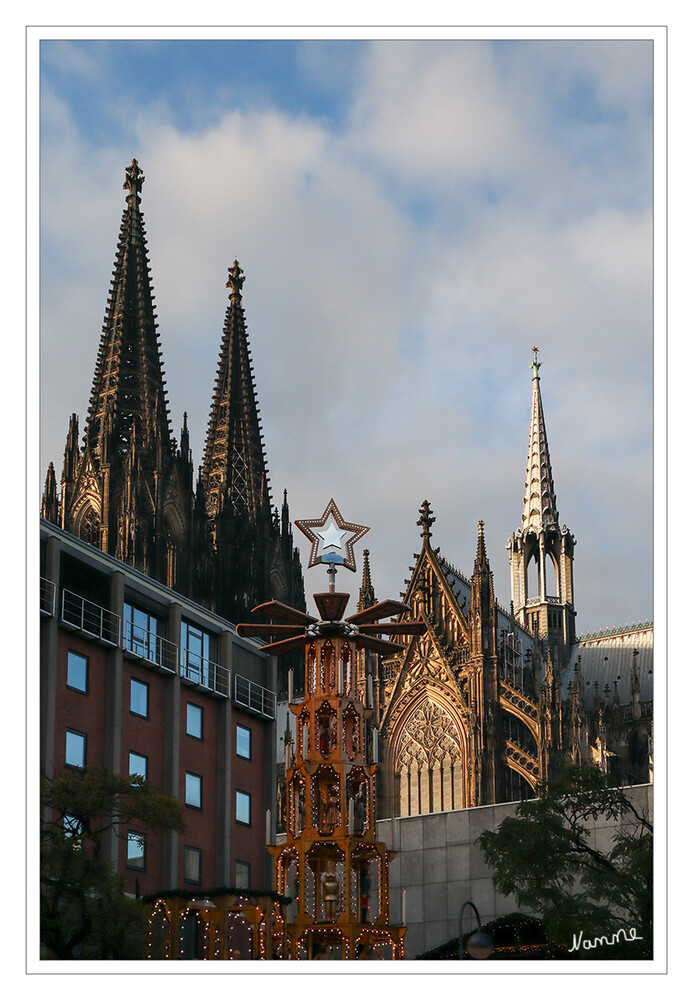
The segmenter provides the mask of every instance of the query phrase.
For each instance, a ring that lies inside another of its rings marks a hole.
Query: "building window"
[[[148,719],[148,684],[139,681],[131,677],[130,708],[131,713]]]
[[[192,624],[182,620],[181,625],[181,641],[180,645],[181,669],[182,675],[191,680],[207,687],[211,686],[210,667],[210,661],[214,661],[216,656],[216,637]]]
[[[236,730],[236,756],[249,760],[251,759],[251,730],[241,725],[237,725]]]
[[[157,650],[157,636],[162,632],[159,620],[147,612],[126,602],[123,607],[123,648],[154,663],[158,663]]]
[[[246,862],[237,860],[235,863],[235,874],[234,887],[241,889],[250,889],[250,864]]]
[[[186,734],[202,741],[203,735],[203,708],[192,703],[188,702],[186,712]]]
[[[63,817],[63,828],[66,837],[80,836],[82,834],[83,830],[81,822],[74,816],[66,813]]]
[[[193,847],[184,846],[184,881],[200,884],[201,880],[201,850]]]
[[[85,767],[86,761],[86,734],[67,729],[66,734],[65,761],[66,766],[81,768]]]
[[[68,651],[67,658],[67,686],[72,689],[85,693],[87,692],[87,677],[88,659],[85,657],[72,651]]]
[[[133,869],[141,871],[145,871],[145,857],[146,839],[144,834],[128,831],[127,840],[127,867]]]
[[[138,775],[147,780],[148,762],[148,758],[145,756],[135,752],[129,752],[129,776]]]
[[[236,822],[245,825],[250,825],[251,819],[251,813],[250,809],[251,803],[251,798],[249,794],[241,791],[236,791]]]
[[[202,809],[202,777],[190,772],[186,772],[185,777],[185,805],[198,809]]]

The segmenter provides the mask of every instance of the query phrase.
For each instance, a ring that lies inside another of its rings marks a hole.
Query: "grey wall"
[[[491,870],[485,865],[480,848],[474,843],[482,831],[497,828],[506,817],[515,814],[517,803],[511,803],[391,820],[382,820],[377,823],[377,837],[398,853],[390,865],[390,914],[392,924],[401,923],[401,891],[406,888],[406,917],[405,958],[411,959],[456,937],[459,932],[459,916],[462,905],[470,899],[479,911],[482,923],[519,909],[513,897],[503,897],[493,889]],[[618,821],[588,821],[595,847],[600,850],[607,849]],[[631,799],[639,810],[647,809],[652,818],[653,785],[642,785],[628,789]],[[465,912],[464,931],[472,929],[472,910],[468,907]]]

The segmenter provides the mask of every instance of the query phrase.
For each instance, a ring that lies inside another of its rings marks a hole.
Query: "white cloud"
[[[649,461],[650,213],[621,203],[618,172],[606,162],[577,163],[548,133],[551,100],[540,87],[551,67],[552,55],[500,64],[492,47],[382,43],[369,48],[362,76],[354,79],[355,105],[341,132],[325,120],[264,109],[235,109],[187,134],[176,128],[169,108],[140,100],[133,132],[106,149],[79,137],[69,107],[48,92],[43,106],[48,123],[43,152],[44,303],[43,468],[51,458],[59,468],[69,412],[84,416],[124,199],[124,166],[136,155],[147,177],[142,196],[174,433],[187,409],[195,461],[200,463],[227,297],[227,269],[237,256],[246,274],[244,296],[275,499],[288,487],[293,517],[318,514],[333,494],[345,516],[373,525],[367,539],[378,596],[397,595],[419,538],[418,507],[425,497],[434,506],[436,542],[449,559],[471,574],[478,518],[484,519],[498,598],[509,602],[506,540],[520,519],[530,395],[530,347],[538,342],[545,364],[542,381],[561,517],[580,537],[578,563],[589,535],[601,583],[579,587],[579,610],[586,627],[611,624],[603,616],[644,592],[631,571],[627,591],[599,552],[613,540],[613,511],[589,503],[593,484],[617,496],[626,482],[641,482]],[[628,108],[642,102],[640,69],[625,61],[621,72],[635,80],[636,95],[577,47],[557,75],[590,71],[611,103]],[[428,211],[410,210],[399,186],[426,193]],[[478,197],[487,177],[503,180],[499,201]],[[644,185],[634,157],[621,187]],[[630,508],[647,520],[647,491]],[[619,532],[624,553],[630,540]]]

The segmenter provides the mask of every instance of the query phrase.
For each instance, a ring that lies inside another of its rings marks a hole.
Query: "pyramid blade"
[[[279,638],[286,638],[304,634],[304,625],[275,624],[255,623],[243,623],[236,626],[237,635],[244,637],[255,637],[276,636]]]
[[[275,600],[273,600],[262,604],[254,608],[251,613],[254,615],[271,617],[277,620],[295,624],[305,625],[315,623],[317,619],[297,609],[291,607]]]
[[[391,635],[419,635],[424,634],[427,630],[427,626],[425,622],[416,621],[414,622],[386,623],[378,624],[364,624],[359,627],[359,631],[363,634],[371,635],[383,633]]]
[[[382,618],[411,611],[409,606],[400,602],[392,600],[386,600],[354,614],[345,620],[351,624],[358,625],[376,621]]]
[[[374,652],[388,655],[394,653],[403,653],[406,649],[406,645],[398,644],[369,635],[358,634],[353,638],[358,649],[366,649]]]
[[[293,637],[284,639],[271,643],[260,648],[260,651],[265,652],[271,655],[279,656],[297,649],[301,649],[305,647],[307,640],[305,635]]]

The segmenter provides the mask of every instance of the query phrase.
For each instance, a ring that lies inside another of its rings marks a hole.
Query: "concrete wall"
[[[398,853],[390,867],[390,911],[392,924],[400,923],[402,889],[406,889],[406,917],[405,958],[411,959],[459,935],[459,916],[462,905],[470,899],[479,911],[482,923],[519,909],[513,897],[503,897],[493,889],[491,870],[485,865],[481,849],[475,842],[482,831],[497,828],[506,817],[515,814],[517,803],[511,803],[377,822],[377,837]],[[607,850],[617,823],[599,819],[586,823],[591,829],[594,846],[600,850]],[[653,785],[641,785],[628,790],[638,811],[647,810],[652,818]],[[473,912],[468,907],[465,912],[464,931],[472,929]]]

